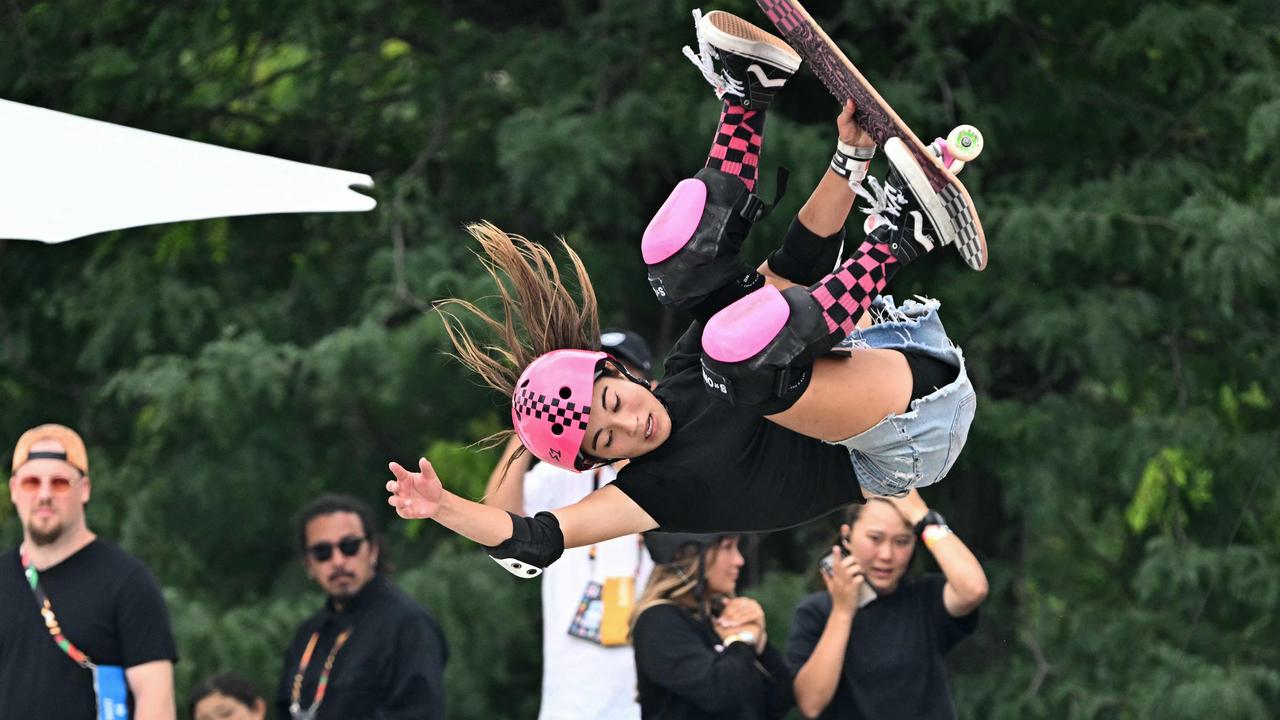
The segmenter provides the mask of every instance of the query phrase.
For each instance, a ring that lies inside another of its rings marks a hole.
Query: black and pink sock
[[[893,256],[887,244],[869,235],[853,254],[834,272],[828,275],[809,288],[810,293],[820,306],[829,331],[832,347],[854,331],[857,323],[876,297],[882,293],[894,273],[901,267],[901,263]]]
[[[726,98],[717,130],[708,157],[706,166],[741,178],[749,191],[754,191],[757,178],[766,116],[764,111],[748,110],[738,103]]]

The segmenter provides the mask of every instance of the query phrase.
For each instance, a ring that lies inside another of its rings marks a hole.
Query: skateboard
[[[945,242],[955,245],[966,263],[975,270],[984,270],[988,258],[984,232],[971,197],[956,175],[963,163],[972,160],[982,148],[981,134],[970,126],[961,126],[952,131],[945,142],[935,141],[936,154],[917,137],[806,11],[797,0],[755,0],[790,46],[806,60],[815,74],[838,100],[853,99],[856,104],[855,119],[884,150],[894,167],[912,187],[920,204]]]

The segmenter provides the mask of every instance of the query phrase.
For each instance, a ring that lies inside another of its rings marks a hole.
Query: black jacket
[[[743,643],[734,643],[726,648],[707,620],[697,619],[689,609],[673,604],[663,604],[646,609],[636,621],[633,637],[642,718],[669,720],[701,719],[770,720],[783,717],[793,704],[792,677],[780,653],[770,644],[758,658],[752,648]]]
[[[300,705],[305,709],[312,703],[321,671],[338,635],[345,629],[352,628],[348,641],[335,657],[328,688],[317,713],[317,720],[424,720],[444,717],[443,669],[448,655],[446,640],[434,618],[387,579],[378,574],[339,611],[330,600],[322,610],[301,624],[286,654],[276,697],[277,718],[288,719],[292,687],[302,654],[314,631],[320,634],[303,679]]]

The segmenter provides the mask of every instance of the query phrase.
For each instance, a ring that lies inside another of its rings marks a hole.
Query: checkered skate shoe
[[[935,218],[941,218],[941,222],[950,222],[937,193],[933,190],[918,163],[898,138],[892,138],[885,144],[885,151],[891,167],[883,185],[873,177],[867,177],[865,184],[851,185],[856,194],[868,202],[869,206],[861,210],[869,216],[864,223],[864,232],[869,236],[876,232],[888,244],[893,255],[905,265],[943,245],[950,244],[945,234],[937,229]]]
[[[746,109],[760,111],[767,109],[774,95],[801,64],[801,57],[781,39],[738,17],[724,11],[713,11],[703,16],[699,10],[693,10],[698,40],[698,52],[685,45],[683,52],[699,69],[715,90],[718,98],[727,95],[738,96]]]

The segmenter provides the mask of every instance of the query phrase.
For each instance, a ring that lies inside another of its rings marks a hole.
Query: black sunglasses
[[[343,538],[336,543],[337,549],[346,557],[353,557],[358,554],[362,545],[368,538],[364,537],[358,537],[353,536]],[[306,552],[317,562],[327,562],[333,555],[335,544],[328,542],[320,542],[306,548]]]

